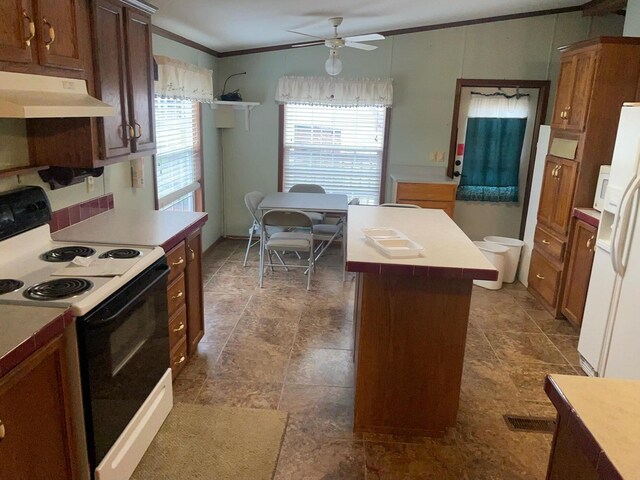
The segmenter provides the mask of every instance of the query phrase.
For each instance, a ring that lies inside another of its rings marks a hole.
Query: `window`
[[[155,175],[157,206],[159,210],[190,211],[203,211],[202,190],[202,164],[200,110],[200,103],[188,100],[162,98],[157,96],[155,100],[155,110],[157,145],[157,153],[155,159]]]
[[[294,184],[305,183],[319,184],[329,193],[347,194],[349,199],[358,198],[361,204],[374,205],[380,203],[385,149],[386,107],[342,107],[290,104],[282,105],[283,125],[280,141],[281,161],[281,189],[287,192]]]

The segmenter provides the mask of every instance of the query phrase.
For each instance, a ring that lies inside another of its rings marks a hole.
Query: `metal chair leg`
[[[259,287],[262,288],[263,286],[264,263],[264,232],[261,232],[260,245],[260,260],[259,283]]]
[[[245,254],[243,265],[243,267],[246,267],[247,262],[250,249],[252,245],[252,243],[254,227],[252,225],[248,242],[247,247]]]

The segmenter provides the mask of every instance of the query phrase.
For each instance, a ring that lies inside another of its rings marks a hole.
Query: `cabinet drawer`
[[[534,250],[531,259],[530,269],[528,283],[529,281],[529,287],[535,290],[549,305],[554,306],[557,298],[559,284],[559,280],[561,271],[547,260],[540,252]]]
[[[167,291],[168,314],[170,319],[179,307],[185,304],[185,282],[184,275],[181,275],[168,286]]]
[[[175,346],[170,355],[170,366],[172,370],[172,377],[174,380],[182,370],[186,364],[187,356],[187,343],[185,337],[179,344]]]
[[[454,201],[456,192],[456,184],[439,184],[417,183],[397,183],[396,202],[402,202],[411,203],[416,200],[431,201]]]
[[[174,315],[169,321],[169,340],[170,350],[171,350],[186,337],[187,329],[187,312],[186,305],[181,305]]]
[[[183,240],[166,254],[167,260],[170,270],[168,281],[169,282],[176,278],[184,271],[186,264],[186,252],[185,243]]]
[[[566,246],[566,242],[558,239],[553,236],[540,226],[538,226],[535,231],[534,240],[535,247],[540,251],[545,253],[548,256],[562,262],[564,258]]]

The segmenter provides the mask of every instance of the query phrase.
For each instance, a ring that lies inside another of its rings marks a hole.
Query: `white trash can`
[[[496,281],[480,280],[474,280],[473,283],[481,287],[492,290],[499,290],[502,286],[504,274],[506,266],[509,248],[496,243],[483,241],[474,241],[473,243],[477,246],[498,271],[498,278]]]
[[[503,282],[508,283],[512,283],[515,281],[522,249],[525,244],[525,242],[521,240],[512,238],[497,236],[487,236],[482,239],[486,242],[495,243],[507,247],[508,251],[507,260],[505,268]]]

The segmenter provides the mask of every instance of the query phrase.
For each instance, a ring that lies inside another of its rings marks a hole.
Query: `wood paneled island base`
[[[354,430],[358,432],[432,436],[443,436],[447,427],[455,425],[459,402],[460,388],[472,287],[472,280],[419,277],[391,274],[379,274],[358,273],[356,292],[356,377]]]
[[[350,206],[348,214],[347,256],[346,269],[357,274],[355,309],[355,349],[356,375],[354,431],[404,435],[443,436],[447,427],[455,425],[459,403],[460,389],[473,279],[496,280],[499,273],[454,222],[441,210]],[[424,248],[421,254],[413,258],[389,258],[365,241],[362,229],[372,227],[395,228]]]

